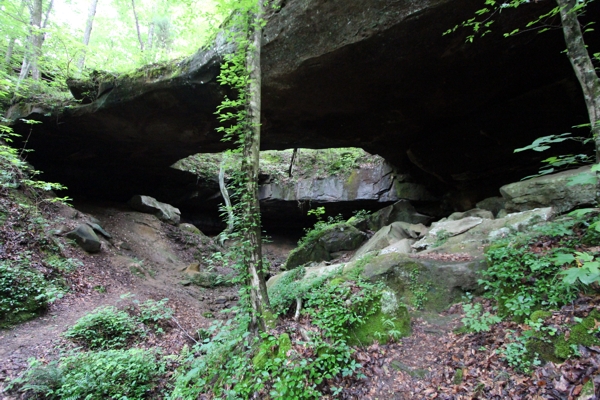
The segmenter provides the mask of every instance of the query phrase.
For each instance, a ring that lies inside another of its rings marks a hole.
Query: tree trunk
[[[12,70],[12,58],[16,41],[16,37],[10,37],[9,41],[5,55],[5,61],[7,68],[9,72]],[[26,0],[22,0],[21,3],[19,10],[17,15],[22,15],[26,5]]]
[[[29,32],[20,73],[15,88],[15,96],[17,96],[21,84],[27,77],[31,70],[33,79],[39,80],[40,76],[39,70],[37,66],[37,60],[39,56],[39,50],[41,46],[43,35],[41,31],[42,13],[42,0],[33,0],[33,2],[28,3],[30,16]]]
[[[263,0],[258,0],[257,15],[253,17],[251,36],[252,41],[247,56],[247,66],[250,76],[248,99],[249,131],[246,135],[244,142],[242,165],[242,171],[245,176],[245,195],[243,216],[247,229],[245,233],[245,239],[250,247],[246,258],[250,292],[250,299],[253,313],[252,318],[252,328],[264,331],[268,328],[265,319],[266,314],[270,312],[270,307],[264,275],[262,260],[260,210],[258,198],[258,184],[259,162],[261,107],[261,52],[262,30],[258,21],[264,13]]]
[[[77,67],[80,74],[82,74],[85,63],[86,50],[90,40],[92,29],[94,19],[97,7],[98,0],[91,0],[91,2],[88,11],[88,17],[86,23],[83,40],[83,44],[86,49],[84,49],[83,53],[78,61]]]
[[[39,3],[39,22],[35,26],[40,28],[35,28],[37,32],[34,37],[33,46],[34,55],[31,61],[31,69],[32,77],[35,81],[39,81],[41,78],[41,72],[39,68],[39,59],[42,53],[42,46],[45,39],[45,34],[43,30],[46,28],[53,5],[53,0],[51,0],[48,7],[42,24],[42,18],[43,0],[35,0],[35,3]],[[35,12],[37,13],[37,9]]]
[[[139,23],[136,11],[135,4],[135,0],[131,0],[133,13],[136,27],[137,35],[140,46],[141,51],[143,52],[144,50],[144,44],[142,40],[139,25]]]
[[[219,176],[219,186],[222,196],[224,200],[227,213],[228,217],[228,226],[225,232],[228,235],[232,233],[234,229],[235,218],[229,194],[227,188],[225,184],[225,166],[227,159],[227,154],[223,153],[223,158],[220,165]],[[225,237],[226,236],[222,236],[223,239],[220,239],[222,245]]]
[[[569,59],[582,89],[590,120],[592,133],[595,141],[596,149],[596,162],[600,162],[600,79],[597,74],[584,42],[583,35],[576,14],[573,10],[578,0],[556,0],[560,10],[561,21]]]

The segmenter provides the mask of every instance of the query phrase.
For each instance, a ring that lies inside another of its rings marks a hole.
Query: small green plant
[[[138,321],[152,328],[158,332],[163,332],[163,327],[173,316],[174,312],[171,308],[166,306],[168,299],[164,298],[163,300],[157,301],[150,299],[142,303],[136,303],[140,314],[137,317]]]
[[[477,333],[482,332],[488,332],[491,328],[491,326],[500,322],[501,318],[488,312],[489,311],[483,312],[483,306],[479,303],[472,304],[470,303],[463,304],[463,309],[466,315],[461,320],[465,327],[468,331]]]
[[[140,349],[130,349],[128,350],[110,350],[106,351],[77,353],[61,358],[59,362],[53,362],[48,365],[44,365],[39,361],[31,360],[29,368],[23,377],[13,382],[14,386],[19,386],[19,391],[52,399],[140,399],[147,398],[148,393],[157,385],[157,378],[165,372],[165,364],[152,352]]]
[[[441,229],[443,230],[438,231],[435,236],[436,237],[435,241],[432,246],[433,247],[438,247],[446,243],[447,241],[451,236],[451,234],[445,230]]]
[[[527,348],[526,344],[535,331],[529,330],[530,331],[525,331],[520,335],[513,331],[509,336],[509,338],[502,348],[498,349],[496,352],[501,355],[504,360],[513,368],[518,371],[529,375],[535,367],[541,365],[541,361],[537,354],[532,354]]]
[[[77,342],[85,346],[90,349],[108,349],[125,347],[128,343],[139,331],[135,321],[129,314],[112,306],[107,306],[99,308],[79,319],[74,326],[65,332],[64,336]]]
[[[415,268],[416,269],[411,270],[409,277],[409,288],[412,293],[413,297],[412,302],[414,307],[418,310],[422,309],[424,305],[428,300],[427,294],[431,288],[431,283],[428,282],[422,283],[419,278],[422,272]]]

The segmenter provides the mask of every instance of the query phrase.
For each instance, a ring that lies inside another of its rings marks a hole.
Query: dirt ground
[[[58,209],[53,217],[60,222],[58,229],[65,231],[93,218],[113,237],[102,239],[102,250],[96,254],[89,254],[73,245],[66,249],[67,255],[80,260],[82,264],[69,278],[72,289],[62,298],[50,305],[49,309],[40,317],[7,330],[0,330],[0,398],[5,399],[13,398],[3,392],[7,379],[16,377],[28,366],[27,360],[32,357],[44,360],[56,358],[60,351],[73,346],[60,336],[81,317],[101,306],[112,305],[122,308],[130,305],[134,301],[169,299],[168,306],[174,309],[175,326],[166,335],[153,338],[152,345],[161,347],[171,354],[178,352],[184,344],[191,344],[197,329],[208,327],[215,318],[228,318],[222,311],[229,309],[237,301],[237,289],[233,287],[204,288],[189,283],[189,278],[182,272],[190,263],[199,262],[201,269],[209,266],[205,259],[212,253],[223,250],[208,237],[203,237],[200,243],[191,239],[193,235],[184,233],[177,228],[160,221],[152,215],[132,211],[124,205],[106,203],[102,204],[78,204],[77,209]],[[287,253],[276,246],[267,252],[274,264],[280,264]],[[216,264],[213,271],[225,274],[233,272]]]

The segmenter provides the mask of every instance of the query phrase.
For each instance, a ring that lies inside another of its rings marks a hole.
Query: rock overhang
[[[466,31],[442,37],[443,32],[469,17],[482,6],[478,0],[371,1],[368,5],[357,1],[291,0],[271,16],[264,32],[263,67],[263,150],[302,147],[320,148],[354,146],[382,156],[440,192],[453,188],[471,193],[474,202],[493,193],[502,184],[518,179],[536,167],[540,155],[514,155],[511,151],[540,136],[568,131],[572,125],[586,122],[585,106],[568,60],[561,52],[565,45],[560,30],[538,36],[532,32],[506,39],[500,33],[522,25],[553,6],[543,1],[500,16],[495,32],[470,44],[465,43]],[[44,124],[35,127],[27,145],[35,150],[28,158],[38,168],[46,172],[45,179],[64,182],[74,190],[89,195],[125,199],[135,193],[145,193],[175,204],[186,196],[196,179],[168,168],[174,161],[193,153],[222,151],[226,146],[215,131],[214,109],[226,91],[215,82],[221,55],[214,49],[203,51],[163,73],[152,72],[99,84],[97,98],[90,104],[47,114],[47,110],[32,114],[25,110],[21,115],[42,120]],[[15,128],[27,137],[30,126],[17,124]],[[590,40],[591,49],[599,44]]]

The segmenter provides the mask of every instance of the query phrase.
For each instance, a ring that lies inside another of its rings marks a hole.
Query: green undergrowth
[[[123,310],[117,308],[113,306],[106,306],[98,308],[81,318],[62,335],[89,350],[101,350],[122,348],[134,344],[136,339],[145,337],[149,330],[159,334],[163,333],[173,315],[173,310],[167,306],[168,299],[163,299],[159,301],[149,300],[142,303],[134,299],[130,306]]]
[[[282,321],[280,327],[256,337],[247,333],[247,326],[241,318],[226,323],[218,322],[199,334],[204,339],[202,343],[184,352],[183,366],[177,373],[175,387],[170,399],[196,398],[203,394],[210,394],[216,398],[241,399],[256,396],[260,398],[318,399],[327,395],[336,397],[342,390],[332,383],[337,379],[348,377],[361,378],[361,366],[353,357],[353,344],[369,344],[376,340],[384,341],[395,340],[406,334],[407,320],[406,309],[397,305],[385,308],[381,299],[393,302],[382,285],[364,281],[357,276],[341,276],[339,270],[307,277],[305,268],[301,267],[284,274],[269,290],[273,310]],[[299,324],[288,324],[284,322],[297,312],[299,298],[301,303]],[[379,326],[381,330],[376,332],[371,325],[367,333],[361,333],[360,328],[371,324]]]
[[[57,360],[48,363],[44,360],[31,359],[29,369],[19,378],[12,381],[9,390],[23,394],[28,398],[67,399],[137,399],[148,398],[151,393],[154,398],[163,398],[156,393],[157,386],[166,382],[167,365],[172,369],[173,356],[163,357],[160,353],[160,349],[148,350],[137,348],[150,334],[159,335],[166,331],[174,311],[166,305],[168,299],[140,301],[133,299],[129,305],[121,309],[111,306],[101,307],[84,316],[62,335],[80,346],[65,353]],[[125,294],[124,298],[132,297]]]
[[[585,286],[578,282],[569,283],[563,279],[563,273],[568,266],[556,262],[556,254],[572,252],[580,248],[582,242],[590,244],[598,243],[598,234],[591,227],[599,217],[591,219],[587,215],[582,217],[566,217],[537,227],[531,232],[519,233],[494,243],[485,251],[489,269],[483,272],[483,278],[479,281],[485,288],[487,296],[498,301],[498,311],[502,315],[521,320],[527,318],[536,310],[556,309],[572,301],[582,291],[594,291],[593,287]]]
[[[463,332],[485,332],[504,318],[513,320],[521,324],[518,329],[509,331],[505,341],[498,352],[511,367],[523,373],[531,373],[538,366],[547,361],[561,363],[572,357],[579,357],[579,346],[596,346],[600,344],[598,325],[600,313],[594,310],[588,315],[564,317],[563,307],[567,307],[580,296],[587,294],[594,296],[598,293],[597,262],[594,247],[600,244],[599,218],[595,211],[586,210],[574,212],[551,222],[539,225],[528,232],[519,232],[491,244],[485,252],[489,268],[482,272],[482,278],[479,282],[485,290],[484,296],[489,298],[495,305],[496,314],[484,310],[480,304],[470,301],[463,306],[465,312]],[[572,275],[583,278],[570,279]]]
[[[45,365],[40,361],[32,360],[28,369],[20,379],[13,381],[12,385],[20,386],[20,391],[27,393],[35,398],[56,399],[130,399],[134,400],[147,398],[158,385],[160,377],[164,375],[166,368],[166,361],[155,351],[133,348],[125,350],[109,350],[94,352],[76,352],[63,357],[58,360]]]

